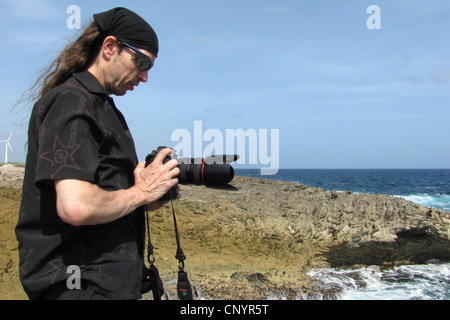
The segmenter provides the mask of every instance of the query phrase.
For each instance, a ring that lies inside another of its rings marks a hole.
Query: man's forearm
[[[167,147],[159,153],[151,164],[146,167],[144,162],[140,162],[134,170],[135,182],[134,186],[126,190],[110,191],[106,191],[94,184],[85,181],[68,179],[56,181],[55,186],[57,198],[57,210],[58,214],[63,221],[75,226],[104,224],[118,219],[128,214],[133,211],[138,207],[144,205],[150,205],[150,210],[157,209],[162,204],[157,200],[162,198],[170,188],[175,187],[178,183],[177,177],[180,172],[177,167],[177,160],[171,160],[164,164],[163,161],[172,150]]]
[[[62,180],[55,182],[57,197],[57,208],[58,214],[63,221],[75,226],[104,224],[118,219],[128,214],[133,211],[138,207],[144,204],[144,198],[141,191],[134,187],[127,190],[111,191],[106,191],[93,184],[85,181],[75,180]]]

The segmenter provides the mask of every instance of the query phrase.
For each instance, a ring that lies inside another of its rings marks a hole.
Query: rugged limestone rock
[[[418,205],[400,198],[383,195],[328,191],[279,181],[263,180],[245,177],[236,177],[232,184],[236,190],[219,190],[196,186],[182,186],[182,200],[175,202],[174,206],[177,213],[183,247],[188,257],[186,264],[194,273],[207,296],[222,298],[266,298],[269,292],[282,292],[278,297],[297,298],[316,294],[309,291],[306,272],[312,268],[329,267],[350,267],[364,265],[376,265],[387,267],[400,264],[422,263],[429,259],[450,260],[450,218],[448,213]],[[174,255],[165,249],[171,245],[175,251],[171,222],[171,211],[168,207],[151,215],[151,230],[162,238],[152,242],[158,243],[165,257]],[[247,280],[254,274],[262,274],[266,280],[256,285]],[[235,274],[248,274],[237,282]],[[210,277],[224,280],[207,282]]]
[[[174,202],[182,248],[187,257],[185,262],[186,270],[198,296],[207,299],[258,299],[275,298],[298,299],[320,297],[333,298],[333,292],[319,293],[309,286],[308,271],[315,268],[338,267],[355,267],[363,265],[377,265],[385,268],[395,265],[424,262],[429,259],[450,260],[450,213],[421,206],[399,198],[382,195],[328,191],[285,182],[242,177],[236,177],[228,190],[207,188],[203,186],[181,186],[183,199]],[[16,224],[21,191],[9,191],[1,188],[1,203],[7,205],[1,216],[2,237],[0,241],[0,251],[3,257],[0,263],[0,298],[24,298],[18,279],[17,243],[12,230]],[[171,207],[167,206],[150,214],[150,225],[152,241],[155,247],[156,264],[163,279],[170,298],[176,298],[175,290],[178,265]]]
[[[2,165],[4,166],[0,166],[0,188],[5,188],[20,189],[22,188],[22,184],[24,173],[24,167],[16,167],[12,165]]]

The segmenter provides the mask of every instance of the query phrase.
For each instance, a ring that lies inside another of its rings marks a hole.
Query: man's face
[[[133,91],[135,86],[138,86],[140,82],[146,82],[148,79],[148,70],[142,71],[139,70],[135,62],[137,53],[130,48],[125,46],[120,47],[117,43],[117,54],[115,54],[111,61],[110,67],[108,71],[105,84],[107,93],[116,95],[117,96],[124,96],[128,90]],[[152,66],[156,58],[153,54],[143,49],[137,48],[142,53],[152,60]]]

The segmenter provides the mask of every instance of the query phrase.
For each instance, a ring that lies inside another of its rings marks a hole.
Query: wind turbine
[[[7,164],[8,146],[10,150],[13,151],[11,147],[10,142],[9,144],[12,134],[12,132],[11,132],[8,139],[6,140],[4,140],[0,141],[0,143],[5,143],[5,164]]]

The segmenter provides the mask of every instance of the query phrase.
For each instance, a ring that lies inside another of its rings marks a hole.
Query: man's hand
[[[164,164],[163,163],[164,159],[172,152],[172,149],[167,148],[160,151],[152,162],[148,167],[145,167],[145,162],[140,162],[134,171],[135,179],[135,186],[145,193],[147,199],[146,203],[149,210],[152,211],[156,210],[163,206],[168,201],[163,201],[159,200],[172,188],[175,188],[176,198],[180,199],[180,189],[178,186],[178,176],[180,172],[179,168],[177,167],[178,163],[176,160],[171,160]]]
[[[173,151],[169,148],[165,148],[159,152],[151,164],[147,167],[145,167],[145,162],[140,162],[134,171],[135,179],[135,186],[148,195],[148,203],[158,200],[166,194],[170,189],[178,184],[178,180],[177,178],[181,171],[177,168],[178,162],[175,160],[171,160],[164,164],[163,163],[164,159]]]

